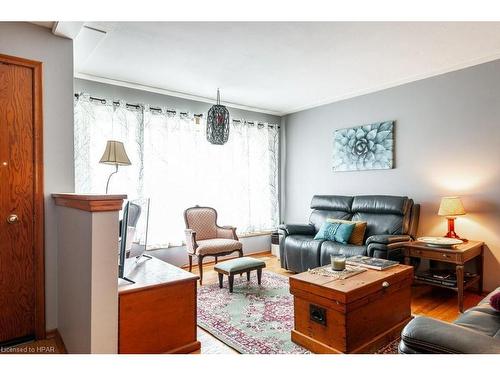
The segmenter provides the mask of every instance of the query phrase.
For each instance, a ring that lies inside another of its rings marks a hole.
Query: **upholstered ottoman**
[[[229,283],[229,292],[233,293],[234,275],[246,273],[248,282],[250,279],[250,271],[257,270],[257,276],[258,284],[261,285],[262,269],[266,267],[265,261],[249,257],[241,257],[222,262],[214,266],[214,270],[218,272],[219,283],[219,287],[222,288],[223,286],[223,275],[227,275]]]

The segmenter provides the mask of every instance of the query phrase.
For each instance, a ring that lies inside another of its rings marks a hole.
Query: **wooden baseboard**
[[[55,342],[58,350],[60,354],[67,354],[68,352],[66,348],[62,338],[58,330],[57,329],[54,329],[46,331],[46,339],[53,339]]]

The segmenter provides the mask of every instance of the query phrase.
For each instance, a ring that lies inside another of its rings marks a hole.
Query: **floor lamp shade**
[[[125,150],[124,144],[122,142],[110,140],[111,141],[107,141],[106,148],[100,160],[100,163],[114,165],[120,165],[122,166],[131,165],[130,161]]]

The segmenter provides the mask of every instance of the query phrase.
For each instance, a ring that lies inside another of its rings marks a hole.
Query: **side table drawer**
[[[410,256],[428,259],[454,263],[458,261],[458,254],[445,253],[437,252],[430,250],[417,249],[411,248],[410,251]]]

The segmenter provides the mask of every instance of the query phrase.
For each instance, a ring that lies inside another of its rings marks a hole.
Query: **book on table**
[[[346,263],[350,265],[358,266],[376,270],[384,270],[398,265],[400,262],[383,259],[375,258],[359,255],[351,257],[346,259]]]

